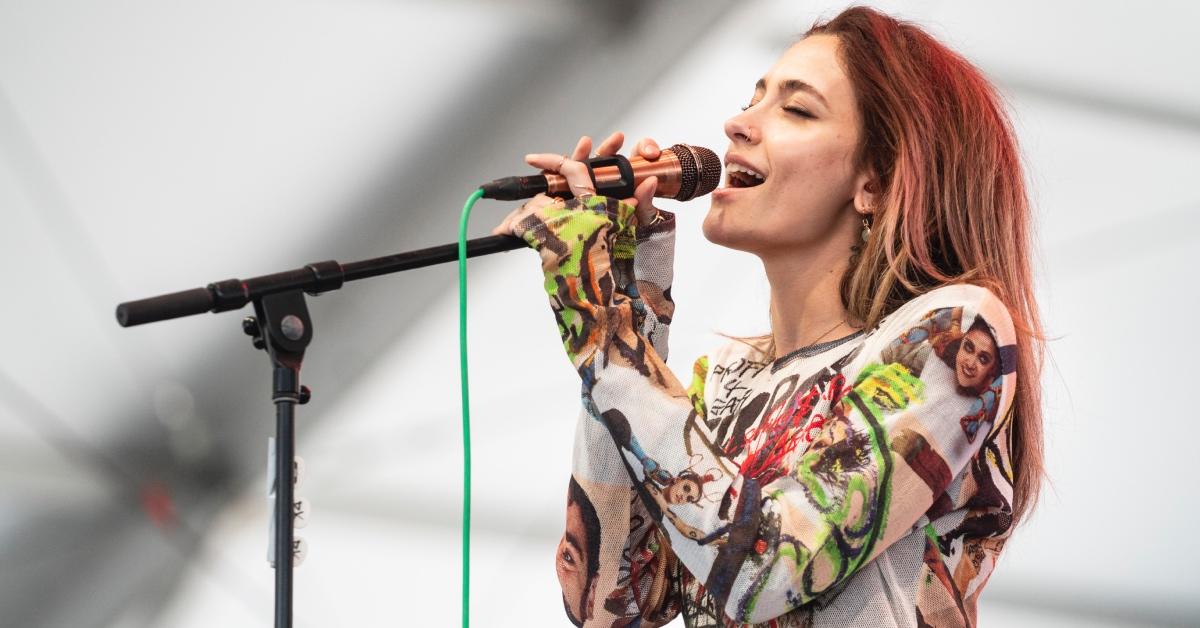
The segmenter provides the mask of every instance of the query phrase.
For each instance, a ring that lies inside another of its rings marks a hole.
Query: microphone
[[[652,176],[659,178],[655,196],[685,201],[711,193],[719,185],[721,174],[721,161],[711,149],[681,144],[677,144],[661,151],[659,159],[650,161],[636,155],[632,159],[618,155],[599,157],[583,161],[587,165],[597,194],[624,198],[632,196],[637,185]],[[544,173],[537,175],[509,177],[495,180],[481,186],[484,198],[500,200],[515,200],[527,198],[543,193],[562,198],[573,197],[565,176],[553,173]]]

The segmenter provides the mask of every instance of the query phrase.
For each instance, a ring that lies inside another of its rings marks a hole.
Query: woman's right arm
[[[680,611],[679,565],[665,537],[648,512],[623,466],[622,459],[607,429],[584,409],[577,421],[571,476],[568,488],[565,529],[556,554],[556,570],[561,586],[565,611],[574,625],[603,626],[660,626],[672,621]],[[667,356],[669,327],[675,310],[671,295],[675,230],[675,215],[657,211],[651,203],[655,182],[649,182],[637,190],[639,226],[633,243],[634,255],[612,268],[615,289],[631,300],[638,331],[661,357]],[[634,152],[647,160],[658,159],[661,150],[649,138],[639,141]],[[623,137],[618,133],[607,138],[597,149],[597,155],[613,155],[619,150]],[[573,153],[572,160],[586,159],[591,149],[590,140],[583,138]],[[508,233],[518,209],[495,230]]]
[[[622,626],[639,619],[642,626],[661,626],[673,620],[681,610],[679,564],[665,536],[655,523],[633,487],[609,432],[586,411],[581,411],[577,422],[572,474],[575,482],[583,481],[597,511],[601,542],[597,552],[599,566],[587,625]],[[631,298],[640,320],[637,328],[665,361],[668,351],[669,329],[675,308],[671,295],[675,233],[674,214],[659,212],[656,217],[638,226],[633,264],[619,266],[614,274],[619,290]],[[657,158],[658,149],[651,141],[643,140],[635,150],[648,159]],[[573,514],[568,498],[568,518]]]

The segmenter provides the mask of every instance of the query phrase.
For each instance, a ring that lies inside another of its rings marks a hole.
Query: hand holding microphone
[[[541,175],[500,179],[484,185],[485,197],[509,200],[532,197],[530,201],[510,214],[492,232],[497,235],[512,233],[512,227],[527,215],[558,200],[550,196],[568,197],[596,193],[596,184],[600,185],[602,194],[606,187],[621,187],[634,195],[624,200],[637,208],[637,222],[646,225],[658,214],[651,200],[655,196],[685,200],[709,193],[718,185],[720,176],[720,161],[711,150],[679,144],[661,151],[653,140],[646,138],[639,141],[631,158],[615,157],[624,140],[623,133],[617,132],[605,139],[596,150],[597,158],[587,161],[593,144],[588,136],[582,137],[570,156],[548,153],[526,155],[526,162],[543,170]]]
[[[551,153],[537,153],[526,155],[525,162],[544,171],[549,189],[550,177],[555,177],[558,189],[565,184],[571,196],[581,196],[595,193],[595,187],[587,166],[582,161],[588,159],[592,149],[591,137],[582,136],[570,156]],[[658,213],[651,202],[657,187],[657,177],[651,176],[641,181],[635,188],[633,197],[624,200],[637,208],[637,219],[639,224],[647,224]],[[552,197],[543,191],[512,212],[491,232],[495,235],[512,234],[513,228],[522,218],[548,205],[561,202],[560,198]],[[615,132],[603,141],[596,150],[597,157],[606,157],[614,155],[619,151],[624,141],[623,133]],[[648,161],[656,161],[662,153],[656,143],[648,138],[643,138],[635,148],[635,153]]]

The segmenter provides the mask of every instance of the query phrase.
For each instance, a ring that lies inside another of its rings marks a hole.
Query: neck
[[[841,337],[855,329],[846,320],[847,314],[840,297],[840,282],[848,266],[848,255],[834,247],[827,247],[825,252],[802,256],[762,257],[764,268],[771,287],[770,316],[776,356],[781,356],[811,344]]]

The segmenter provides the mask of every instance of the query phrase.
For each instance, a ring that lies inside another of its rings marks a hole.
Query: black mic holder
[[[211,283],[206,286],[119,304],[116,309],[118,324],[127,327],[203,313],[232,311],[253,303],[255,315],[243,319],[241,326],[244,333],[252,337],[254,347],[267,351],[272,363],[272,399],[276,407],[274,536],[272,540],[275,574],[275,628],[292,628],[293,556],[297,549],[293,533],[295,433],[295,405],[309,402],[311,391],[300,383],[300,370],[305,350],[313,336],[313,324],[306,305],[305,293],[314,296],[341,288],[345,282],[368,278],[458,260],[458,243],[444,245],[344,264],[332,260],[310,264],[301,268],[241,280],[231,279]],[[466,241],[466,257],[474,257],[526,247],[522,239],[509,235],[485,237]]]

